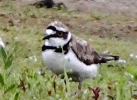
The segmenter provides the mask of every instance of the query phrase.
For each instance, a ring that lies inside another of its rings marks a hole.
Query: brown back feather
[[[96,64],[100,63],[101,58],[100,58],[99,54],[95,51],[94,50],[87,42],[78,38],[79,37],[72,36],[71,47],[72,49],[75,53],[78,59],[87,65],[94,64]]]

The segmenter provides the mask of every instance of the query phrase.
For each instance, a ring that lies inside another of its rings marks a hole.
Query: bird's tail
[[[110,55],[104,54],[100,54],[101,59],[100,62],[101,63],[107,63],[109,61],[116,60],[114,61],[119,60],[119,56]]]

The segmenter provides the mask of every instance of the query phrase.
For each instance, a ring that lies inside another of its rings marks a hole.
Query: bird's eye
[[[59,32],[56,34],[60,37],[63,36],[63,32]]]

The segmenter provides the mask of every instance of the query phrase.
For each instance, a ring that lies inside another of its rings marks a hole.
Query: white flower
[[[132,52],[130,55],[130,58],[133,58],[135,56]]]
[[[109,54],[111,52],[108,50],[106,50],[102,53],[105,54]]]
[[[5,45],[1,37],[0,38],[0,47],[1,45],[4,49],[5,47]]]
[[[37,60],[36,56],[30,56],[29,58],[30,60],[34,60],[34,62],[37,62]]]
[[[125,64],[126,62],[127,61],[123,59],[120,59],[119,58],[118,63]]]

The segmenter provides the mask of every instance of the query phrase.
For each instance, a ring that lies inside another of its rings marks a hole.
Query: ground
[[[108,0],[74,0],[57,0],[54,2],[59,3],[57,2],[62,2],[65,4],[69,11],[77,11],[77,13],[72,15],[74,16],[72,17],[76,17],[76,18],[77,19],[75,23],[73,23],[73,20],[70,20],[69,23],[65,22],[68,24],[70,24],[70,25],[74,31],[80,30],[80,32],[91,34],[97,34],[101,36],[99,37],[103,37],[107,36],[111,37],[112,33],[116,38],[121,39],[123,36],[124,38],[127,37],[132,38],[137,36],[137,23],[136,25],[137,18],[136,20],[137,10],[136,12],[137,1],[135,0],[114,0],[116,1]],[[23,0],[17,0],[19,3],[20,1],[24,4],[28,3],[33,4],[31,3],[35,2],[40,0],[29,0],[31,1]],[[81,15],[77,15],[78,11],[80,13],[86,12],[88,17],[87,17],[83,19],[83,17],[79,18],[77,18],[78,17],[83,16]],[[77,26],[77,27],[74,26],[78,25]],[[67,19],[66,20],[67,22]],[[95,19],[97,20],[94,20]]]
[[[6,45],[5,49],[1,49],[0,60],[0,99],[3,100],[25,100],[23,99],[30,100],[34,99],[39,100],[51,99],[49,100],[58,99],[66,100],[77,99],[82,99],[91,100],[95,94],[88,88],[90,87],[94,89],[98,87],[100,88],[100,91],[98,100],[111,99],[118,100],[135,100],[137,97],[136,85],[137,81],[137,72],[136,68],[137,64],[136,60],[137,52],[136,40],[137,24],[136,13],[134,8],[136,4],[135,0],[126,1],[122,0],[117,1],[117,3],[113,1],[103,0],[100,2],[96,0],[90,1],[86,0],[85,3],[89,2],[95,5],[100,5],[105,4],[105,11],[107,12],[106,6],[108,10],[111,3],[112,10],[111,8],[109,14],[101,11],[103,6],[90,6],[94,7],[94,12],[90,12],[90,7],[88,11],[83,8],[77,8],[78,6],[72,5],[75,4],[79,5],[79,3],[84,1],[73,0],[63,1],[68,8],[68,9],[59,10],[56,8],[49,9],[43,8],[37,8],[33,6],[27,5],[31,3],[21,0],[0,0],[0,35],[4,41]],[[97,51],[101,53],[109,49],[111,55],[112,54],[119,55],[121,60],[122,61],[116,62],[110,62],[109,64],[105,64],[101,66],[99,73],[97,77],[83,82],[82,94],[78,96],[70,96],[71,93],[77,90],[77,83],[67,81],[67,87],[64,83],[58,76],[56,82],[56,87],[57,89],[55,93],[55,83],[53,86],[54,75],[43,63],[41,57],[41,47],[43,43],[42,39],[45,34],[44,33],[46,27],[52,20],[59,20],[68,26],[71,32],[77,36],[88,41],[90,45],[94,46]],[[116,7],[113,7],[116,4],[118,9],[120,7],[124,7],[124,11],[120,12]],[[25,0],[31,2],[33,0]],[[126,7],[127,4],[128,10]],[[123,6],[125,3],[125,7]],[[70,9],[74,7],[76,8]]]

